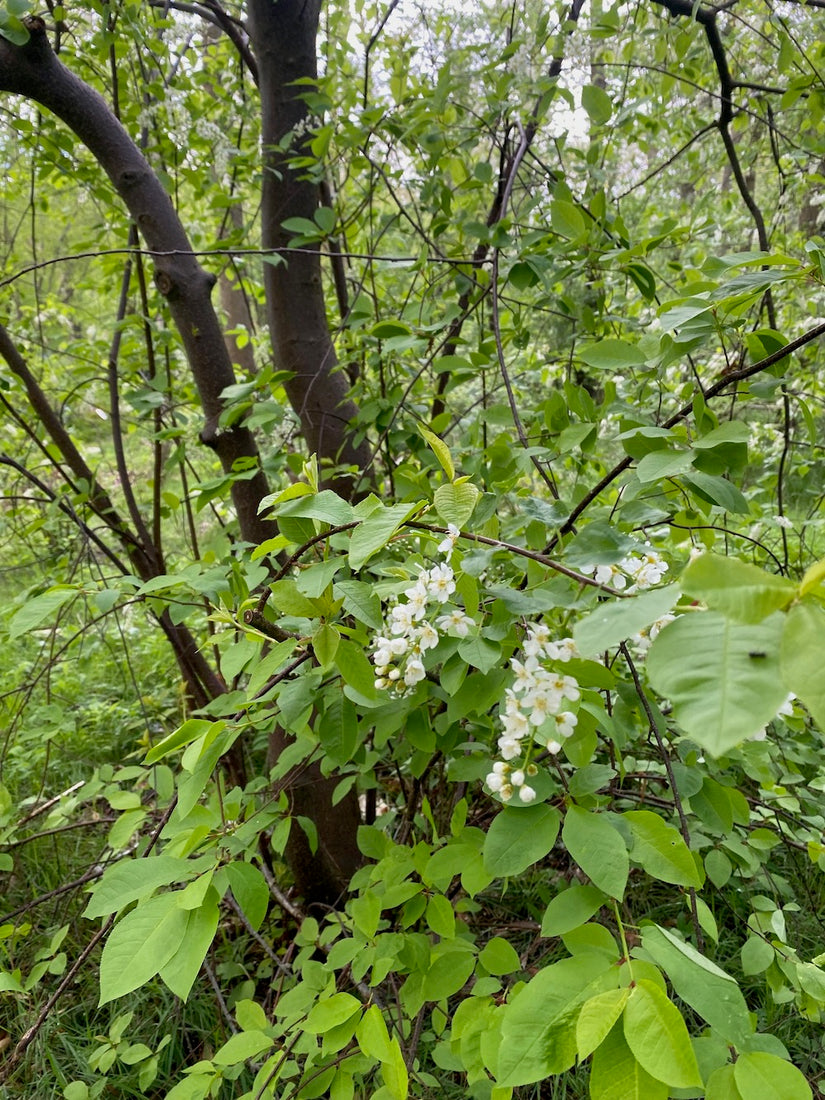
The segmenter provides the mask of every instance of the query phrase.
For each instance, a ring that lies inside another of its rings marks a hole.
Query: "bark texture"
[[[318,205],[319,182],[304,170],[292,170],[289,159],[301,153],[302,136],[308,123],[308,110],[296,80],[317,79],[316,39],[321,0],[253,0],[248,4],[250,41],[256,58],[261,102],[263,158],[262,213],[262,241],[264,248],[286,248],[291,235],[280,226],[285,219],[299,217],[311,220]],[[348,379],[339,369],[328,326],[318,249],[310,248],[290,255],[285,263],[265,265],[265,280],[269,326],[277,365],[294,376],[285,384],[290,402],[300,420],[302,433],[310,450],[323,459],[354,465],[362,472],[369,459],[369,447],[353,442],[350,424],[357,409],[348,396]],[[284,150],[281,143],[289,133],[295,135]],[[334,487],[347,492],[346,479]]]

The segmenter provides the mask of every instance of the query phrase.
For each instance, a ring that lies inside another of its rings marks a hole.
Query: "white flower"
[[[439,635],[436,629],[428,623],[423,623],[417,631],[416,644],[422,653],[429,649],[436,647],[439,641]]]
[[[436,619],[436,625],[439,630],[449,633],[461,638],[467,637],[471,628],[475,625],[475,621],[457,608],[447,614],[440,616]]]
[[[562,746],[557,740],[549,739],[546,744],[547,750],[554,755],[558,754],[562,750]]]
[[[390,630],[392,634],[398,635],[408,633],[412,628],[416,618],[421,617],[415,613],[414,605],[408,604],[398,605],[392,609],[391,616]]]
[[[536,791],[531,787],[527,785],[522,785],[519,791],[519,797],[522,802],[529,803],[535,800],[536,796]]]
[[[485,781],[490,790],[494,792],[500,792],[505,783],[505,777],[495,772],[491,772],[486,776]]]
[[[439,553],[447,554],[451,553],[460,534],[459,528],[453,524],[448,524],[446,538],[438,545],[437,549]]]
[[[525,781],[525,774],[523,770],[519,769],[513,771],[510,780],[514,787],[520,787],[524,785]]]
[[[413,686],[425,678],[426,673],[423,664],[418,657],[413,657],[408,660],[404,674],[404,681],[407,686]]]
[[[566,662],[578,656],[578,650],[574,640],[571,636],[557,642],[554,646],[555,650],[554,659],[564,662]]]
[[[529,657],[523,664],[514,658],[510,661],[510,666],[515,674],[514,690],[527,690],[532,687],[535,681],[535,674],[538,668],[538,660],[534,657]]]
[[[556,733],[559,738],[566,738],[571,736],[578,722],[577,716],[571,712],[565,711],[556,715],[554,719],[556,727]],[[550,751],[559,751],[550,749]]]
[[[500,789],[499,793],[502,800],[507,801],[512,797],[513,793],[513,788],[510,784],[506,784]]]
[[[595,579],[598,584],[603,585],[610,586],[618,590],[625,588],[627,581],[619,565],[600,565],[595,568]]]
[[[529,722],[537,727],[542,725],[547,718],[555,713],[561,701],[561,696],[556,694],[542,691],[531,692],[527,701],[531,708]]]
[[[496,761],[493,766],[493,772],[500,775],[506,775],[509,770],[509,765],[502,761]]]
[[[521,754],[521,745],[519,741],[505,736],[498,739],[498,745],[499,751],[504,760],[510,760],[515,758]]]
[[[429,572],[428,588],[429,594],[437,601],[444,604],[455,590],[454,572],[447,564],[433,567]]]
[[[777,525],[785,529],[792,529],[793,525],[792,521],[786,516],[782,515],[778,515],[774,518]]]

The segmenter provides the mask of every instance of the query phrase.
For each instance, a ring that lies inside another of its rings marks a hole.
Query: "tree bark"
[[[281,228],[284,220],[298,216],[311,220],[318,204],[319,184],[306,169],[293,170],[289,159],[301,154],[309,113],[302,94],[306,87],[293,82],[317,79],[316,37],[321,0],[251,0],[249,7],[249,35],[257,63],[261,100],[263,159],[262,211],[262,245],[269,250],[287,247],[291,234]],[[290,403],[298,416],[308,448],[322,460],[353,465],[361,472],[370,458],[367,443],[354,441],[351,424],[357,408],[348,396],[348,379],[339,369],[328,326],[318,249],[310,247],[277,264],[267,264],[264,272],[270,332],[278,368],[292,372],[292,378],[285,384]],[[346,494],[350,483],[339,478],[334,487]],[[280,144],[289,133],[296,135],[285,151]]]

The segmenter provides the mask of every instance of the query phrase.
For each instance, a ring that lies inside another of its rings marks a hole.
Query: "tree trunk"
[[[257,63],[261,100],[263,159],[262,211],[262,245],[269,250],[287,247],[291,234],[282,229],[282,221],[296,216],[311,220],[318,205],[319,184],[306,169],[292,170],[289,160],[302,152],[304,130],[311,120],[298,80],[317,79],[316,38],[321,0],[251,0],[249,7],[249,35]],[[277,366],[293,373],[285,385],[290,402],[299,417],[307,447],[322,460],[353,465],[361,472],[369,460],[369,447],[353,440],[350,424],[357,410],[349,396],[347,376],[339,370],[328,326],[318,249],[310,247],[276,264],[267,264],[264,271],[270,332]],[[346,495],[352,481],[338,478],[334,487]],[[294,135],[286,151],[280,145],[289,133]]]

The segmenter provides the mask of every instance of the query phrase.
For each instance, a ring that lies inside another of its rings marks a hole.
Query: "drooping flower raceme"
[[[442,632],[456,637],[466,637],[475,625],[474,620],[459,609],[453,609],[438,616],[433,624],[426,616],[432,606],[441,607],[448,603],[456,588],[454,571],[448,563],[442,562],[420,573],[413,584],[403,591],[404,600],[395,604],[390,610],[385,623],[385,636],[377,636],[374,640],[373,662],[376,674],[375,685],[377,689],[391,689],[400,695],[423,680],[427,676],[422,654],[437,646]],[[458,528],[451,528],[438,549],[446,548],[451,551],[458,536]]]
[[[530,803],[536,798],[536,791],[527,782],[527,777],[537,774],[536,766],[529,763],[530,753],[534,744],[538,743],[554,754],[560,751],[564,739],[572,734],[577,724],[577,715],[564,707],[565,700],[575,703],[580,697],[580,688],[574,677],[548,669],[548,662],[567,662],[577,653],[572,637],[553,642],[548,626],[542,623],[528,625],[526,639],[522,646],[522,659],[513,658],[510,663],[514,683],[506,690],[504,706],[500,712],[501,733],[498,739],[498,750],[502,760],[495,762],[486,779],[488,788],[506,802],[517,791],[521,802]],[[525,758],[526,764],[510,763]]]

